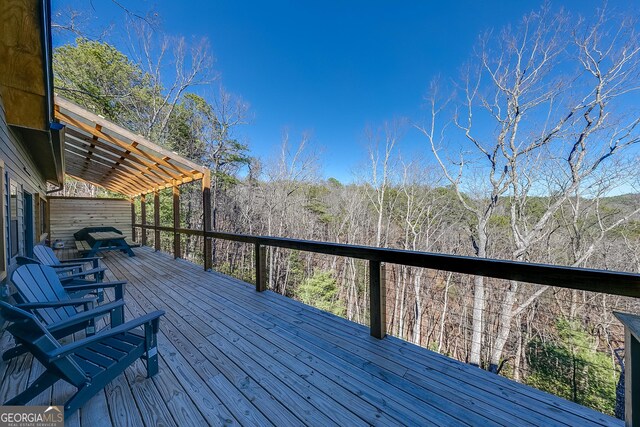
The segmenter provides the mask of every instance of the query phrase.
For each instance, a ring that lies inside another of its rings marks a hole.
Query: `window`
[[[18,195],[17,187],[14,183],[10,183],[9,217],[9,228],[10,239],[9,244],[12,258],[18,255],[19,249],[19,238],[18,215],[18,206],[17,193]]]

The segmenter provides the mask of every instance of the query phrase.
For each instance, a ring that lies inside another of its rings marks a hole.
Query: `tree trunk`
[[[513,307],[515,302],[517,291],[519,286],[517,281],[510,281],[510,285],[503,300],[499,322],[499,328],[491,354],[489,370],[494,373],[498,373],[498,370],[505,345],[509,337],[511,330],[512,321],[514,314]]]
[[[453,273],[448,273],[447,278],[445,284],[444,301],[441,316],[440,322],[440,326],[437,352],[441,353],[444,335],[445,323],[445,319],[447,311],[448,305],[448,296],[450,283]]]
[[[480,368],[481,362],[481,354],[484,330],[484,313],[486,305],[485,292],[485,281],[483,276],[474,276],[474,283],[473,309],[472,316],[472,336],[469,363]],[[478,220],[478,239],[476,253],[478,257],[485,258],[488,244],[488,239],[486,226],[488,222],[484,219]]]
[[[418,271],[414,276],[414,287],[415,309],[415,315],[413,341],[415,344],[420,345],[422,337],[422,323],[423,311],[421,294],[421,281],[422,271]]]
[[[474,289],[472,321],[472,333],[469,363],[479,367],[481,363],[481,351],[484,323],[483,325],[485,305],[485,290],[484,277],[480,276],[475,276],[474,281]]]

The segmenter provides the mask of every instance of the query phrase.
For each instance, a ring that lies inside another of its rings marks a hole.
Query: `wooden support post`
[[[261,292],[267,290],[267,272],[266,251],[266,247],[257,243],[255,245],[255,274],[256,278],[255,281],[256,291]]]
[[[385,270],[384,265],[379,261],[369,260],[370,299],[370,332],[372,336],[382,340],[386,335],[386,299]]]
[[[130,199],[131,209],[131,222],[132,230],[131,228],[132,234],[132,241],[137,242],[136,233],[136,229],[134,224],[136,224],[135,200],[135,199],[136,198],[132,198]]]
[[[202,180],[203,211],[203,242],[204,264],[204,269],[209,272],[212,268],[212,247],[211,238],[206,236],[206,233],[211,231],[212,225],[211,187],[211,182],[210,171],[205,171]]]
[[[147,224],[146,203],[146,194],[140,195],[141,199],[141,222],[142,226],[141,231],[141,245],[146,247],[147,243],[147,235],[145,225]]]
[[[158,228],[160,225],[160,208],[159,193],[156,189],[154,192],[154,226],[156,227],[154,231],[155,232],[154,239],[154,246],[156,251],[160,251],[161,247],[160,246],[160,231]]]
[[[177,182],[174,182],[173,189],[173,240],[173,251],[174,259],[180,258],[181,254],[180,234],[176,230],[180,228],[180,191]]]
[[[640,316],[627,313],[614,312],[614,314],[625,327],[624,370],[625,390],[625,426],[640,426]]]

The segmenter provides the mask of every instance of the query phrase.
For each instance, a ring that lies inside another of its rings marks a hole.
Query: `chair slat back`
[[[12,275],[12,282],[23,300],[27,303],[61,301],[65,301],[70,299],[54,269],[47,266],[36,264],[27,264],[17,268]],[[34,310],[45,324],[51,324],[68,318],[78,313],[74,307],[68,306],[59,308],[47,308]]]
[[[34,246],[33,253],[36,258],[44,265],[60,265],[61,263],[51,248],[47,246],[38,244]]]
[[[48,353],[60,347],[59,342],[51,335],[37,318],[31,314],[0,300],[0,311],[5,318],[11,322],[7,329],[15,338],[19,339],[40,362],[44,365],[47,370],[57,373],[63,379],[78,387],[87,382],[86,374],[70,356],[65,356],[50,363]]]

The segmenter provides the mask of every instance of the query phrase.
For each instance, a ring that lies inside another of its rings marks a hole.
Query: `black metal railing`
[[[256,291],[267,290],[267,247],[278,248],[357,259],[368,262],[368,281],[369,325],[372,337],[382,338],[387,335],[386,277],[385,264],[415,267],[490,278],[524,282],[532,284],[635,298],[640,297],[640,274],[604,270],[581,268],[444,254],[305,240],[289,238],[250,235],[169,227],[146,224],[133,224],[134,228],[139,229],[144,233],[150,229],[157,238],[160,232],[173,233],[174,241],[182,235],[200,237],[203,245],[211,244],[212,238],[253,245],[255,261],[254,266]],[[640,351],[628,351],[625,356],[626,362],[625,372],[627,403],[627,417],[634,417],[632,407],[640,405],[639,392],[634,392],[633,385],[639,386],[640,382],[631,377],[639,370],[631,367],[640,365]],[[637,346],[637,341],[629,331],[629,324],[625,323],[627,338],[625,348]],[[213,264],[204,259],[205,268]],[[640,325],[640,317],[632,316]],[[181,256],[174,253],[174,257]]]

